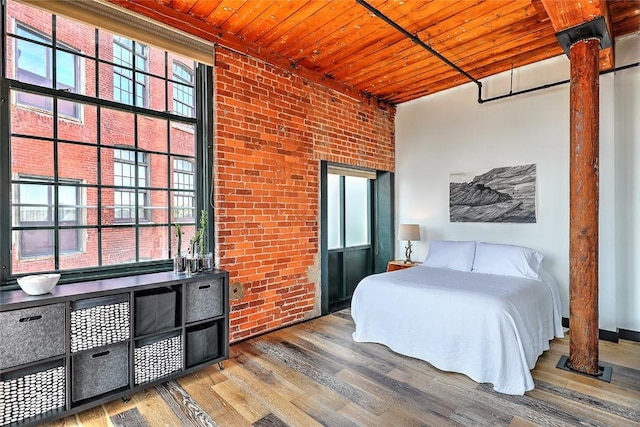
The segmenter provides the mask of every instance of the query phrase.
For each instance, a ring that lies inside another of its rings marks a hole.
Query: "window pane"
[[[155,118],[148,116],[139,115],[137,118],[138,134],[138,145],[140,149],[152,151],[161,151],[166,152],[168,148],[168,141],[167,136],[168,122],[164,119]]]
[[[132,263],[136,262],[135,228],[131,227],[120,227],[116,228],[102,229],[102,265],[114,265],[126,263]]]
[[[173,154],[188,156],[195,156],[195,127],[192,125],[175,122],[171,122],[170,133],[170,152]]]
[[[75,253],[79,251],[80,247],[80,230],[74,229],[60,229],[59,232],[59,239],[60,253],[63,254]]]
[[[195,199],[195,192],[177,191],[172,193],[172,216],[171,221],[172,223],[179,222],[181,223],[185,221],[189,222],[193,222],[196,216]]]
[[[23,106],[27,106],[32,107],[39,110],[50,112],[53,108],[53,97],[41,96],[30,92],[24,91],[26,92],[18,92],[16,95],[16,99],[19,104]]]
[[[115,146],[116,145],[133,147],[135,145],[134,130],[134,125],[135,117],[133,113],[105,108],[100,109],[101,141],[103,145]]]
[[[24,108],[11,108],[11,132],[15,134],[20,134],[52,138],[53,136],[53,122],[50,117],[39,114],[30,108]],[[43,96],[23,91],[15,91],[11,90],[12,95],[18,104],[23,105],[31,105],[29,106],[39,105],[44,109],[50,108],[53,104],[53,99],[47,96]],[[37,114],[37,126],[33,126],[34,114]],[[26,104],[22,104],[21,100],[25,100]]]
[[[173,62],[173,82],[170,82],[170,89],[173,99],[173,112],[186,117],[194,117],[195,105],[194,89],[193,87],[194,77],[193,68],[178,62]]]
[[[20,105],[47,112],[51,112],[53,108],[53,97],[39,95],[28,91],[16,91],[15,96],[16,102]],[[39,126],[30,126],[30,122],[24,123],[25,127],[31,127],[31,129],[26,129],[26,134],[42,136],[49,136],[51,135],[49,123],[44,123],[44,125],[41,129]],[[24,109],[16,110],[23,118],[25,114]],[[11,129],[15,133],[19,133],[19,130]],[[30,111],[27,111],[26,114],[34,114]],[[42,121],[47,121],[46,119]]]
[[[366,178],[359,177],[345,176],[345,223],[346,247],[364,245],[369,243],[369,180]]]
[[[136,97],[141,98],[144,93],[145,99],[138,99],[138,105],[143,105],[139,102],[148,102],[148,108],[159,111],[166,111],[171,109],[171,105],[167,106],[166,89],[165,80],[155,77],[145,76],[141,74],[137,74],[138,78],[138,83]]]
[[[71,93],[81,93],[83,92],[79,85],[78,68],[80,58],[70,53],[61,51],[57,51],[56,56],[57,60],[56,65],[56,88],[67,91]],[[81,112],[80,108],[81,104],[58,98],[58,115],[68,117],[66,118],[81,119]]]
[[[147,166],[145,165],[138,165],[137,170],[138,168],[137,183],[138,187],[146,187],[148,186],[147,173]]]
[[[69,180],[73,180],[87,184],[97,185],[97,148],[95,147],[72,144],[64,143],[58,143],[59,173],[60,178]]]
[[[153,227],[141,227],[139,233],[139,238],[140,246],[139,251],[140,257],[140,261],[154,260],[159,259],[165,259],[169,258],[168,248],[169,246],[168,226],[155,226]]]
[[[75,103],[68,101],[63,101],[70,106],[66,108],[70,110],[79,112],[77,116],[78,120],[74,121],[70,121],[68,117],[63,116],[58,118],[58,139],[97,144],[97,109],[95,105],[80,103]]]
[[[71,92],[76,92],[77,77],[76,75],[77,71],[75,55],[62,51],[57,51],[56,61],[57,83],[56,87],[59,89],[70,89]]]
[[[79,225],[85,225],[94,226],[98,224],[98,188],[80,188],[80,196],[79,204],[81,208],[79,212],[79,219],[78,221]]]
[[[64,225],[78,225],[79,215],[80,210],[79,201],[80,188],[73,186],[59,186],[58,189],[59,207],[58,212],[60,223]]]
[[[328,174],[327,187],[328,185],[327,197],[328,213],[327,217],[328,241],[328,249],[342,248],[341,233],[341,225],[340,208],[341,204],[340,191],[340,175]]]
[[[50,141],[36,140],[27,138],[11,137],[11,172],[14,177],[20,175],[43,176],[54,176],[53,151],[53,143]]]
[[[60,241],[73,242],[77,240],[78,244],[78,251],[72,251],[65,254],[61,254],[60,261],[60,269],[64,270],[91,267],[98,267],[98,252],[97,248],[98,238],[98,233],[96,229],[81,229],[77,230],[60,230]]]
[[[66,100],[58,98],[58,112],[59,116],[67,118],[80,118],[80,112],[76,108],[79,104]]]
[[[194,220],[196,216],[195,213],[195,174],[193,162],[187,159],[182,159],[178,158],[173,160],[172,188],[179,190],[172,193],[172,221],[177,221]]]
[[[101,82],[107,82],[100,85],[97,89],[97,95],[100,99],[114,101],[114,86],[116,83],[114,70],[120,67],[115,67],[111,64],[99,62],[98,66],[98,70]],[[104,45],[100,45],[100,55],[107,51]],[[100,36],[101,40],[107,37],[104,32],[100,32]],[[102,59],[105,59],[111,62],[111,57]],[[111,48],[107,52],[112,53]]]
[[[114,190],[114,218],[116,221],[129,222],[134,222],[136,213],[136,193],[132,191]]]
[[[55,246],[53,236],[53,230],[41,229],[31,229],[29,230],[25,230],[19,231],[20,241],[20,259],[47,256],[53,256]]]
[[[145,212],[146,214],[146,218],[150,221],[157,224],[168,224],[168,192],[164,190],[152,190],[147,193],[148,197],[145,198],[146,202]]]
[[[13,189],[17,189],[19,212],[18,216],[19,226],[52,225],[53,221],[50,196],[53,188],[51,185],[41,184],[17,184]]]
[[[51,48],[24,40],[17,40],[17,70],[16,75],[18,80],[24,82],[46,87],[52,87],[51,76]],[[38,36],[34,33],[18,27],[18,34],[29,38],[33,40],[50,43],[48,41]]]
[[[147,185],[151,187],[162,188],[167,188],[168,182],[168,156],[163,154],[151,154],[147,155],[148,159],[147,174]]]

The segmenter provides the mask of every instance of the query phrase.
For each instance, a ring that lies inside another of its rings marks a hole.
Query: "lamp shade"
[[[398,240],[402,240],[419,241],[420,239],[420,228],[418,224],[400,224],[398,231]]]

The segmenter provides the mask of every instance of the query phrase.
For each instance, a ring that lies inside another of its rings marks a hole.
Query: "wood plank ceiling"
[[[354,0],[107,0],[112,3],[202,38],[284,67],[348,94],[365,94],[393,104],[400,103],[466,83],[468,79],[402,34]],[[605,17],[615,39],[640,30],[640,0],[603,1],[533,0],[368,0],[369,4],[478,80],[497,73],[563,54],[555,35],[564,22],[581,23],[600,15]],[[614,62],[612,49],[601,52],[601,69],[612,69]]]

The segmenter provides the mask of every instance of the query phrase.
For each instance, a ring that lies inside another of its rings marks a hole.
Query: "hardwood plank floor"
[[[623,340],[618,344],[600,341],[600,362],[613,367],[613,380],[609,383],[555,368],[560,356],[568,353],[569,337],[553,340],[550,349],[539,358],[533,373],[536,388],[522,396],[510,396],[493,392],[491,384],[477,384],[464,375],[440,371],[425,362],[399,355],[378,344],[356,343],[351,338],[354,327],[348,308],[339,312],[232,345],[224,370],[215,365],[181,378],[138,393],[128,402],[117,400],[97,408],[48,424],[48,426],[148,426],[275,426],[481,426],[640,426],[640,344]]]

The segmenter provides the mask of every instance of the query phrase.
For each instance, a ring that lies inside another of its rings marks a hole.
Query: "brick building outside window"
[[[9,227],[0,231],[4,265],[11,267],[3,273],[2,282],[7,283],[19,275],[54,271],[74,274],[89,271],[99,276],[105,267],[113,270],[122,265],[151,265],[167,270],[177,249],[173,224],[180,221],[186,240],[194,234],[198,214],[205,205],[203,194],[208,194],[197,185],[199,173],[208,174],[201,156],[203,125],[196,118],[196,110],[211,108],[209,103],[197,104],[198,81],[196,69],[211,70],[188,58],[13,1],[8,0],[4,6],[6,12],[4,41],[6,62],[2,97],[11,101],[0,120],[0,125],[8,128],[7,155],[0,156],[0,170],[11,187],[10,198],[1,200],[3,212],[12,212]]]

